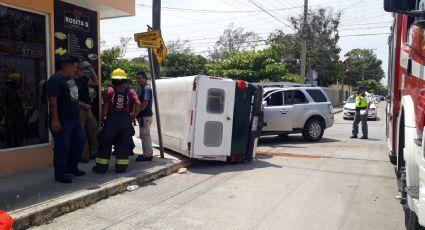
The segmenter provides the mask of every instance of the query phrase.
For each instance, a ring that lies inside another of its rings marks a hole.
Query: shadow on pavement
[[[261,156],[251,162],[247,162],[236,164],[231,164],[223,162],[207,161],[200,161],[190,167],[189,171],[192,173],[199,174],[217,175],[222,173],[231,172],[237,172],[257,169],[274,167],[275,168],[282,168],[282,166],[278,165],[262,160],[267,158]]]
[[[304,144],[308,143],[312,145],[317,144],[323,143],[327,143],[340,142],[340,140],[329,138],[324,137],[323,139],[317,142],[309,142],[305,141],[301,135],[291,135],[287,137],[271,136],[260,137],[258,144],[259,147],[263,146],[272,147],[281,147],[302,148],[309,148],[305,146],[295,146],[298,144]],[[286,146],[289,145],[291,146]]]
[[[91,172],[91,168],[95,165],[94,160],[87,164],[79,164],[80,168],[88,173],[82,177],[73,177],[74,183],[70,184],[61,184],[54,181],[53,170],[51,167],[27,172],[16,175],[0,177],[0,209],[6,211],[11,211],[37,204],[43,203],[56,198],[72,194],[76,192],[87,190],[94,190],[99,188],[102,184],[107,183],[120,178],[130,178],[140,173],[144,173],[153,168],[159,168],[176,161],[179,159],[185,159],[181,155],[169,154],[163,159],[159,158],[157,151],[152,162],[137,162],[134,160],[135,156],[129,159],[131,162],[126,173],[118,174],[114,173],[114,164],[115,160],[112,156],[108,172],[100,175]]]

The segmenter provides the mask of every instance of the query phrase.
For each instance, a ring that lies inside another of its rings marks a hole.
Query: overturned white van
[[[228,79],[199,75],[197,76],[184,77],[156,80],[157,87],[158,101],[161,119],[163,143],[164,147],[189,157],[199,159],[238,162],[244,160],[251,160],[255,153],[257,139],[261,133],[262,123],[262,112],[261,108],[262,88],[243,81],[236,81]],[[155,117],[151,129],[151,134],[154,142],[158,143],[158,135]]]

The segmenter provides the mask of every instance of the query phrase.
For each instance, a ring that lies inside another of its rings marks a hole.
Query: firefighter
[[[93,172],[98,173],[105,173],[108,168],[109,163],[113,144],[114,146],[116,162],[115,169],[116,173],[121,173],[125,172],[129,164],[129,145],[134,134],[132,122],[140,111],[141,104],[136,93],[128,86],[127,81],[128,78],[124,70],[118,68],[114,70],[111,76],[113,86],[107,88],[104,98],[104,103],[102,107],[101,120],[103,127],[98,136],[99,145],[96,157],[96,165],[93,169]]]

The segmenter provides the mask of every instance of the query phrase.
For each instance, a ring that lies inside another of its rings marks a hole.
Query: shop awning
[[[100,19],[116,18],[118,17],[135,16],[135,0],[93,0],[87,1],[89,0],[63,0],[63,1],[99,12],[100,16]]]

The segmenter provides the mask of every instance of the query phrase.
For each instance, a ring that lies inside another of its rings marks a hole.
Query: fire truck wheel
[[[409,208],[408,205],[408,201],[407,203],[408,196],[406,190],[406,170],[403,166],[401,169],[399,181],[401,185],[401,195],[402,199],[401,204],[402,204],[405,215],[405,224],[406,230],[425,230],[425,228],[420,226],[418,220],[416,213]]]

